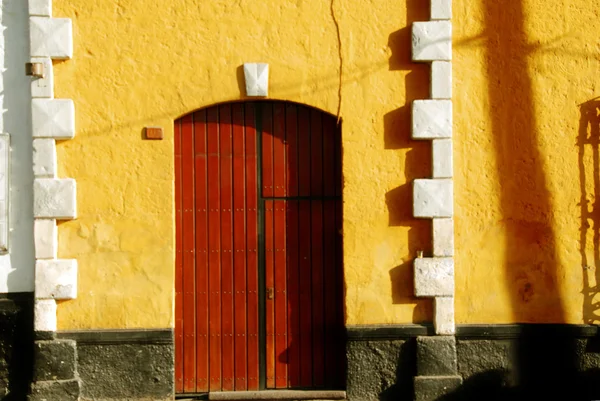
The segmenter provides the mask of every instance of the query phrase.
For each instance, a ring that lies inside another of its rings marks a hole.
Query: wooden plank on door
[[[338,337],[339,327],[337,298],[342,295],[338,293],[336,281],[336,239],[338,235],[338,230],[336,224],[335,200],[323,200],[323,268],[324,302],[324,314],[323,318],[324,326],[323,337],[324,349],[324,384],[329,388],[337,388],[336,384],[340,360],[344,355],[337,355],[338,344],[342,341]],[[333,117],[323,115],[323,192],[324,196],[331,197],[336,195],[336,172],[337,122]]]
[[[345,330],[344,301],[345,303],[344,284],[343,257],[343,238],[342,234],[343,220],[343,203],[340,198],[335,201],[336,230],[337,234],[336,239],[336,251],[335,262],[336,271],[335,290],[337,295],[336,300],[336,330],[337,340],[335,350],[335,358],[340,362],[336,370],[337,374],[337,380],[335,384],[336,388],[344,388],[346,382],[345,345]]]
[[[176,345],[175,384],[178,394],[210,391],[259,390],[259,332],[259,270],[258,266],[259,190],[264,197],[283,198],[264,200],[264,221],[265,288],[274,292],[265,301],[265,367],[267,388],[343,388],[345,379],[342,250],[341,238],[342,202],[329,198],[341,195],[341,137],[339,127],[333,118],[312,109],[287,103],[247,103],[218,106],[196,112],[176,121],[175,133],[176,277],[175,341]],[[260,117],[262,148],[257,149],[257,111]],[[258,171],[262,171],[262,187],[258,187]],[[296,196],[309,199],[288,199]]]
[[[311,273],[311,209],[310,201],[299,201],[299,243],[298,247],[299,253],[299,295],[301,308],[299,308],[300,320],[300,387],[311,387],[313,383],[312,378],[313,369],[312,322],[312,297],[311,286],[312,282]]]
[[[257,147],[255,108],[255,103],[246,103],[245,108],[245,118],[246,144],[245,148],[246,198],[246,205],[247,211],[246,215],[247,267],[247,326],[248,342],[247,346],[248,374],[248,390],[259,390],[259,317],[258,276],[258,208]]]
[[[331,116],[324,115],[322,118],[322,123],[323,127],[322,131],[323,149],[322,165],[323,173],[323,195],[329,197],[334,196],[336,191],[336,186],[335,182],[336,178],[335,160],[336,120]]]
[[[274,287],[274,201],[270,200],[264,200],[265,216],[265,229],[264,233],[265,243],[265,287],[267,291],[265,298],[266,348],[266,353],[265,357],[266,367],[266,384],[267,388],[274,388],[275,384],[275,350],[274,299],[272,291]]]
[[[334,180],[335,188],[335,196],[342,196],[343,181],[342,172],[343,163],[342,152],[342,143],[341,128],[340,124],[336,120],[336,125],[334,133],[334,156],[335,162],[334,166],[335,172]]]
[[[246,216],[245,193],[245,144],[244,113],[242,104],[232,104],[233,139],[233,214],[234,250],[233,254],[234,266],[234,336],[235,350],[234,354],[235,372],[234,388],[236,391],[247,390],[247,343],[246,326],[247,303],[246,292],[247,288],[246,275]]]
[[[286,160],[285,161],[286,152],[284,143],[286,139],[285,126],[285,111],[284,104],[280,103],[275,103],[273,106],[273,127],[272,131],[273,151],[273,178],[274,180],[273,197],[286,197]]]
[[[324,342],[324,301],[323,271],[323,200],[313,200],[311,203],[311,238],[312,300],[312,324],[313,346],[313,387],[324,387],[324,355],[325,351]]]
[[[196,352],[195,329],[195,260],[194,213],[195,209],[194,200],[194,144],[193,121],[192,116],[188,115],[182,119],[182,149],[183,225],[183,305],[184,323],[183,327],[184,337],[184,392],[194,392],[196,388],[196,364],[195,360]]]
[[[317,110],[313,109],[310,112],[310,135],[311,157],[310,172],[311,170],[311,196],[323,196],[323,158],[322,113]]]
[[[175,292],[175,368],[175,392],[180,393],[184,391],[183,380],[184,380],[183,363],[183,357],[184,353],[183,344],[183,257],[182,253],[183,249],[182,217],[183,213],[182,208],[182,156],[181,133],[181,120],[175,122],[174,142],[175,154],[175,189],[176,229]]]
[[[264,103],[259,106],[259,110],[261,110],[262,136],[262,197],[274,197],[274,178],[273,155],[273,107],[271,103]]]
[[[196,347],[196,392],[203,392],[208,391],[208,354],[209,350],[208,339],[209,330],[208,323],[208,306],[209,302],[208,295],[208,237],[207,171],[206,111],[200,111],[193,114],[194,126],[194,154],[195,198],[195,230],[196,236],[195,251],[196,261]]]
[[[220,147],[218,109],[210,107],[207,111],[208,187],[208,206],[209,284],[209,330],[210,334],[209,341],[209,363],[210,391],[221,391],[221,362],[222,354],[221,331],[221,220],[220,211],[221,207],[220,182],[219,178],[220,174],[219,147]]]
[[[288,387],[292,388],[300,386],[300,310],[301,306],[300,302],[299,293],[298,248],[298,232],[299,228],[298,201],[290,199],[287,203],[286,231],[287,281],[288,311],[287,313],[288,327],[287,345],[288,347],[287,355],[288,369]]]
[[[324,293],[324,346],[325,352],[324,371],[325,373],[324,384],[330,388],[335,388],[336,378],[339,361],[335,351],[338,342],[337,333],[338,320],[337,317],[337,297],[338,297],[336,281],[336,239],[337,235],[336,220],[335,200],[323,200],[323,271]]]
[[[299,175],[298,188],[298,196],[306,197],[311,195],[311,160],[310,115],[310,110],[304,107],[299,107],[298,110],[298,162]]]
[[[275,253],[274,268],[275,324],[275,388],[287,388],[287,368],[288,364],[287,355],[287,303],[286,244],[286,202],[282,200],[278,200],[274,202],[274,231],[275,235],[274,240]]]
[[[221,203],[221,296],[222,314],[221,318],[222,332],[222,391],[230,391],[234,390],[234,344],[233,335],[234,331],[233,290],[233,199],[232,144],[231,105],[219,106],[220,171]]]
[[[297,106],[293,104],[286,104],[285,111],[285,130],[286,140],[285,147],[286,151],[285,155],[286,159],[286,177],[287,181],[286,190],[288,197],[294,197],[298,196],[298,182],[299,178],[298,161],[298,119]]]

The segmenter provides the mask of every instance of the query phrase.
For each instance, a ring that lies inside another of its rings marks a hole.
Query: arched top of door
[[[258,98],[256,99],[247,99],[232,101],[221,102],[198,108],[176,117],[175,120],[177,120],[203,110],[207,110],[221,106],[239,104],[253,103],[264,104],[283,104],[294,105],[298,107],[305,108],[309,110],[313,110],[318,112],[325,116],[329,116],[333,118],[337,118],[335,114],[329,112],[314,106],[309,105],[302,103],[287,100],[269,99],[264,99]]]

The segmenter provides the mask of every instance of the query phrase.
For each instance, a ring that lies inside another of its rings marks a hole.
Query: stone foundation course
[[[148,400],[157,401],[173,399],[174,389],[174,355],[173,334],[170,329],[164,330],[129,330],[66,332],[58,333],[58,337],[62,339],[68,338],[77,341],[78,373],[82,383],[80,399],[94,401]]]
[[[409,325],[405,326],[356,326],[348,328],[347,356],[348,360],[348,379],[347,392],[349,400],[413,401],[430,400],[450,401],[477,400],[517,401],[534,400],[600,400],[600,336],[595,325],[500,325],[458,326],[453,358],[453,337],[434,336],[435,332],[432,326]]]

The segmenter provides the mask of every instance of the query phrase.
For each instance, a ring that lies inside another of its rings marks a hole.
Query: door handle
[[[268,287],[266,292],[267,294],[267,299],[269,300],[273,300],[274,298],[274,289],[272,287]]]

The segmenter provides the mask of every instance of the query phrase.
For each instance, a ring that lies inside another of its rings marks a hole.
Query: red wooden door
[[[201,393],[211,391],[257,390],[267,388],[343,388],[345,380],[341,227],[341,144],[340,131],[333,117],[307,107],[281,102],[259,102],[222,105],[199,111],[177,120],[175,124],[176,224],[176,319],[175,336],[177,393]]]

